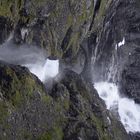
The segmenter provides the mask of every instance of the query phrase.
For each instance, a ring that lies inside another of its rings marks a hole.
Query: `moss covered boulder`
[[[42,140],[43,139],[47,139],[51,138],[51,140],[55,138],[55,137],[59,137],[62,139],[63,135],[62,130],[63,123],[64,121],[63,112],[64,110],[59,103],[53,101],[52,97],[48,95],[46,91],[44,86],[38,78],[32,74],[31,74],[27,68],[13,65],[0,61],[0,66],[0,119],[0,139],[19,140],[19,139],[24,140],[38,139]]]

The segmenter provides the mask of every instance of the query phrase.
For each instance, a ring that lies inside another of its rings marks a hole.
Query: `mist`
[[[7,42],[0,46],[0,60],[6,61],[6,62],[14,64],[18,64],[20,65],[28,63],[41,62],[45,61],[47,57],[47,55],[45,55],[44,51],[34,46],[23,45],[19,46],[16,45],[12,43],[12,41],[8,42]]]
[[[4,44],[0,46],[0,60],[7,62],[11,64],[24,66],[28,68],[29,69],[31,73],[35,74],[42,82],[45,82],[47,78],[53,77],[57,75],[58,74],[59,62],[58,60],[51,60],[47,59],[47,52],[44,50],[35,46],[31,46],[24,44],[19,46],[13,43],[12,39],[8,39]]]

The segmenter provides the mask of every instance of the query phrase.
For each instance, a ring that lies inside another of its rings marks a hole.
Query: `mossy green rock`
[[[97,93],[93,87],[85,82],[81,76],[72,71],[66,70],[59,75],[54,81],[51,89],[46,92],[45,88],[42,84],[37,77],[32,74],[24,67],[16,66],[0,61],[0,75],[1,73],[0,82],[0,139],[12,140],[69,140],[76,139],[80,138],[84,140],[91,140],[95,139],[100,140],[127,140],[129,139],[124,129],[120,123],[110,115],[109,115],[105,109],[105,107],[97,95]],[[108,124],[108,116],[113,124]]]
[[[47,94],[47,93],[44,86],[41,82],[37,77],[30,73],[28,69],[24,67],[12,65],[1,61],[0,64],[0,76],[1,74],[0,81],[0,139],[5,139],[9,140],[14,139],[23,139],[21,140],[27,139],[31,140],[32,139],[40,139],[40,140],[48,138],[52,140],[56,138],[62,139],[63,135],[63,128],[65,120],[64,117],[65,107],[63,110],[63,105],[59,102],[53,101],[53,98]],[[59,108],[59,113],[58,111]]]
[[[83,39],[87,34],[92,18],[94,6],[94,4],[92,0],[76,0],[78,1],[68,0],[69,1],[61,0],[58,1],[54,0],[39,0],[41,1],[35,0],[28,1],[22,0],[15,0],[11,1],[5,0],[6,1],[1,0],[0,3],[1,4],[0,9],[0,16],[2,16],[6,18],[8,18],[13,22],[14,28],[14,37],[16,42],[19,43],[25,42],[27,43],[36,45],[46,49],[48,56],[60,58],[68,51],[72,51],[71,55],[73,56],[78,52],[80,45],[80,44]],[[22,33],[21,32],[26,28],[27,28],[27,32],[26,37],[22,37]],[[69,29],[71,29],[71,31],[68,36]]]

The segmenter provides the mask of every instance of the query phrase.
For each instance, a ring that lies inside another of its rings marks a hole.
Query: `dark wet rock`
[[[138,49],[134,50],[129,57],[129,62],[128,64],[123,71],[122,76],[121,84],[121,88],[123,92],[124,93],[129,97],[135,100],[135,102],[140,103],[140,73],[139,75],[140,67],[140,49]]]
[[[139,140],[140,138],[140,133],[136,133],[134,134],[132,133],[130,134],[131,140]]]
[[[86,62],[87,58],[86,53],[84,49],[80,48],[80,49],[77,55],[71,59],[72,58],[67,57],[69,58],[60,60],[60,64],[59,68],[60,66],[60,71],[63,71],[65,69],[70,69],[74,71],[79,74],[83,72],[81,71],[83,71],[86,64]]]
[[[92,60],[93,50],[93,46],[91,46],[90,40],[91,42],[90,38],[85,38],[82,43],[80,48],[76,56],[71,58],[72,57],[68,57],[64,59],[61,59],[60,62],[60,71],[63,71],[64,69],[68,69],[73,71],[83,76],[85,80],[92,83]]]
[[[87,83],[82,77],[78,75],[74,72],[73,71],[65,70],[61,75],[62,78],[60,78],[61,83],[63,83],[67,89],[68,89],[70,98],[69,105],[69,109],[67,113],[68,121],[64,130],[64,139],[69,140],[77,140],[79,139],[88,140],[97,139],[95,140],[104,139],[129,139],[124,129],[120,123],[105,109],[105,106],[101,100],[100,100],[96,91],[93,87],[93,85]]]
[[[118,0],[110,2],[110,5],[106,11],[106,15],[103,19],[103,23],[98,26],[96,26],[97,21],[96,17],[93,28],[93,32],[90,37],[93,41],[89,45],[93,46],[93,60],[92,58],[93,66],[93,77],[94,81],[108,81],[117,83],[120,87],[122,94],[124,94],[131,98],[132,98],[138,103],[140,102],[139,91],[140,91],[140,87],[139,82],[140,84],[139,75],[140,68],[139,57],[139,48],[140,44],[139,39],[140,32],[139,31],[140,21],[139,23],[140,11],[140,4],[138,0],[128,1]],[[100,32],[96,32],[96,28],[100,27]],[[99,11],[100,13],[100,8]]]
[[[8,40],[8,36],[9,37],[11,32],[13,28],[12,21],[11,23],[10,19],[2,16],[0,18],[0,44],[2,44],[7,38]]]

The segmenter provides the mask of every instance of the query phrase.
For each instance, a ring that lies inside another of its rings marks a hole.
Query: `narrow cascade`
[[[57,60],[50,60],[48,59],[44,62],[40,62],[23,65],[26,67],[34,74],[43,82],[49,78],[55,77],[58,73],[59,65],[59,61]]]
[[[98,82],[100,83],[95,83],[94,87],[95,87],[98,92],[99,96],[105,101],[107,108],[107,109],[117,111],[119,115],[121,121],[125,128],[128,133],[130,132],[137,133],[135,132],[140,132],[140,105],[136,104],[132,99],[129,99],[125,97],[121,97],[119,94],[118,88],[115,84],[106,82]]]
[[[31,73],[35,74],[42,82],[44,82],[49,78],[55,77],[58,73],[59,67],[59,60],[52,60],[46,59],[47,57],[45,53],[44,53],[45,51],[35,46],[22,45],[19,47],[16,46],[12,41],[13,36],[12,33],[6,42],[1,45],[0,46],[0,60],[7,62],[11,64],[24,66],[28,68],[29,69]]]

